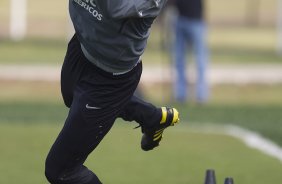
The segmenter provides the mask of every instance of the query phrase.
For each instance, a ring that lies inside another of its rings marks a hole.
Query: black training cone
[[[205,183],[203,184],[216,184],[215,171],[213,170],[207,170],[206,173]]]
[[[224,184],[234,184],[233,178],[226,178]]]

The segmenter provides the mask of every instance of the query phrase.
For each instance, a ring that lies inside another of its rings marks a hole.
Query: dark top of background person
[[[178,11],[180,16],[182,16],[193,19],[203,19],[204,15],[202,14],[204,13],[203,8],[204,10],[203,0],[171,0],[169,1],[171,4],[175,4],[176,7]]]

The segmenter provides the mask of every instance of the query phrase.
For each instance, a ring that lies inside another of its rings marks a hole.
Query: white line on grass
[[[180,127],[173,130],[182,131],[187,131],[201,133],[206,133],[223,134],[231,136],[241,140],[245,143],[248,147],[256,149],[260,151],[265,154],[277,159],[282,163],[282,147],[281,147],[275,143],[268,139],[255,132],[236,126],[232,125],[226,125],[222,126],[212,125],[208,124],[210,125],[200,126],[193,126],[189,128],[184,129]]]
[[[237,138],[241,140],[248,146],[259,150],[265,154],[266,154],[275,158],[276,158],[282,162],[282,148],[270,140],[265,138],[257,133],[235,126],[231,125],[225,127],[225,131],[227,134]]]

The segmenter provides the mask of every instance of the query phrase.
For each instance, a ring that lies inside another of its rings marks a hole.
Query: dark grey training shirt
[[[167,0],[69,0],[69,8],[70,14],[74,27],[82,46],[82,50],[87,59],[99,67],[106,71],[116,73],[125,72],[131,70],[139,60],[145,49],[147,40],[149,35],[149,30],[154,20],[158,15],[165,4]]]

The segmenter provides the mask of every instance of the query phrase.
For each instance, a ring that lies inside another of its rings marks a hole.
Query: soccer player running
[[[135,121],[140,124],[143,135],[141,142],[141,148],[146,151],[151,150],[157,146],[161,140],[164,129],[177,123],[179,119],[178,111],[174,108],[164,107],[159,108],[138,98],[133,95],[136,88],[139,82],[142,71],[142,67],[141,56],[145,49],[147,40],[149,36],[149,30],[154,20],[165,5],[166,0],[69,0],[69,11],[75,30],[75,34],[69,43],[61,73],[61,90],[65,105],[70,109],[64,125],[61,131],[53,145],[46,159],[45,168],[45,175],[49,182],[53,184],[100,184],[101,182],[95,174],[83,165],[88,156],[97,146],[103,138],[109,131],[117,118],[120,117],[127,121]]]

